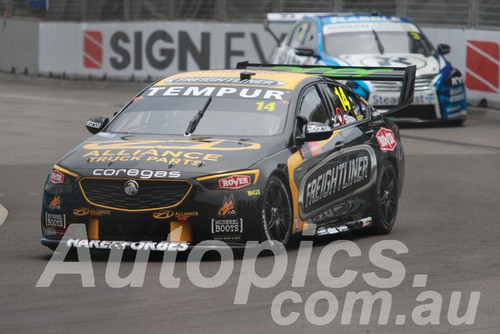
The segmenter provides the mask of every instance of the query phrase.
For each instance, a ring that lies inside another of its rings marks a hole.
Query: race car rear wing
[[[356,67],[313,65],[293,65],[271,64],[250,63],[247,61],[237,63],[237,69],[254,69],[258,70],[262,69],[271,70],[286,71],[323,76],[338,80],[343,80],[352,81],[356,80],[367,81],[402,81],[401,91],[398,104],[393,108],[384,112],[386,115],[402,109],[409,106],[413,102],[416,67],[415,65],[404,67]]]

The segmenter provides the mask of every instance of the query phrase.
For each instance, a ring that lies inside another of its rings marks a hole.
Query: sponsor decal
[[[227,233],[242,233],[243,231],[243,220],[244,219],[241,218],[237,219],[212,219],[212,234]]]
[[[311,218],[312,222],[319,225],[326,222],[330,222],[333,221],[341,215],[346,213],[349,210],[353,211],[353,209],[355,210],[350,202],[351,201],[346,201],[319,213],[313,217]]]
[[[411,32],[415,34],[419,32],[418,28],[413,24],[408,23],[386,22],[372,22],[368,23],[362,22],[337,22],[343,24],[328,24],[323,27],[323,31],[325,35],[337,33],[352,32],[363,32],[380,31]]]
[[[377,131],[376,138],[382,151],[394,151],[397,145],[397,141],[393,132],[389,129],[382,127]]]
[[[374,182],[376,171],[376,158],[373,149],[367,145],[361,145],[355,148],[348,149],[333,155],[325,159],[319,164],[305,175],[300,184],[299,193],[299,210],[301,219],[306,219],[314,215],[327,209],[348,196],[351,196],[368,188]]]
[[[332,77],[340,76],[342,77],[347,76],[351,76],[352,78],[361,77],[379,74],[394,72],[394,69],[386,68],[372,68],[372,69],[352,67],[348,67],[337,69],[333,69],[329,67],[320,67],[304,68],[296,66],[278,65],[271,68],[277,70],[284,70],[301,73],[315,74],[317,75],[319,74]]]
[[[124,186],[124,192],[129,196],[135,196],[139,191],[139,187],[138,183],[134,180],[130,180],[126,182]]]
[[[305,146],[304,144],[300,149],[300,153],[303,159],[307,159],[314,156],[321,154],[323,151],[322,146],[317,142],[307,142]]]
[[[66,216],[63,214],[59,214],[47,213],[46,211],[45,216],[45,226],[47,227],[66,228]]]
[[[100,132],[95,135],[103,137],[108,138],[113,138],[117,135],[114,133]]]
[[[168,219],[173,217],[178,218],[182,218],[197,217],[200,213],[196,211],[176,212],[169,210],[164,210],[166,211],[157,212],[153,213],[153,218],[158,219]]]
[[[370,95],[370,101],[373,106],[396,106],[399,102],[399,93],[396,94],[386,93],[383,95],[379,95],[376,92]],[[425,105],[434,104],[435,98],[434,92],[429,92],[427,93],[419,94],[415,94],[412,104],[415,105]]]
[[[349,231],[353,229],[364,228],[369,226],[372,222],[372,218],[371,217],[367,217],[357,221],[335,226],[323,226],[318,228],[316,234],[320,236],[324,235],[341,233]]]
[[[325,132],[332,131],[331,127],[327,125],[319,126],[312,124],[308,124],[307,127],[307,131],[308,133],[312,133]]]
[[[246,187],[252,184],[251,177],[248,175],[231,175],[218,181],[219,187],[221,189],[227,189],[234,190]]]
[[[365,66],[385,66],[389,67],[394,66],[398,67],[399,66],[405,66],[416,65],[418,69],[423,68],[427,66],[427,61],[423,57],[407,56],[383,56],[372,56],[361,59],[361,63]]]
[[[150,170],[128,169],[112,169],[114,168],[103,169],[99,168],[93,170],[93,176],[113,176],[120,177],[118,176],[127,177],[138,177],[142,179],[161,178],[179,178],[181,175],[181,173],[177,171],[165,171],[161,170],[157,171]],[[131,196],[136,194],[131,194],[133,191],[132,187],[135,186],[137,194],[138,188],[138,184],[133,185],[127,182],[125,192]],[[127,191],[131,191],[130,195]]]
[[[66,243],[68,247],[84,248],[97,249],[130,249],[138,251],[184,251],[188,249],[190,243],[178,242],[138,242],[116,241],[95,240],[79,239],[68,239]]]
[[[102,125],[102,123],[97,122],[90,120],[89,120],[86,122],[86,126],[93,128],[99,129]]]
[[[64,183],[64,180],[65,178],[63,173],[55,169],[51,172],[49,179],[51,183],[56,184],[60,184]]]
[[[260,189],[256,189],[254,190],[247,190],[248,197],[249,196],[257,196],[261,195]]]
[[[89,163],[133,162],[145,161],[150,162],[154,162],[167,165],[179,165],[177,164],[197,166],[210,162],[218,162],[223,155],[218,153],[210,152],[211,151],[237,151],[251,149],[261,149],[260,144],[256,143],[225,140],[181,140],[136,140],[128,142],[120,141],[94,141],[84,144],[83,148],[89,151],[81,155]]]
[[[458,75],[456,76],[451,77],[451,85],[454,86],[459,86],[464,84],[464,80],[463,76],[460,75],[459,77]]]
[[[85,68],[92,69],[98,69],[102,68],[103,60],[103,37],[101,31],[89,30],[85,30],[83,33],[83,64]]]
[[[248,98],[266,100],[274,100],[278,101],[285,100],[289,100],[290,90],[276,90],[255,88],[233,87],[205,86],[154,86],[149,88],[146,94],[147,97],[156,96],[193,96],[200,97],[198,96],[211,97]]]
[[[76,208],[78,209],[73,209],[73,214],[76,216],[84,216],[89,214],[90,213],[90,209],[86,208]]]
[[[401,18],[394,16],[340,16],[338,17],[331,17],[327,19],[331,24],[340,23],[365,22],[402,22]]]
[[[496,42],[486,41],[481,41],[467,40],[466,61],[466,79],[465,81],[468,89],[485,92],[500,93],[500,44]]]
[[[204,83],[213,84],[220,84],[243,85],[268,86],[284,86],[285,82],[275,80],[261,79],[252,78],[248,79],[241,80],[240,78],[230,77],[185,77],[181,78],[177,78],[163,81],[168,84],[172,83],[187,84],[194,84],[199,83],[206,84]]]
[[[220,57],[222,67],[231,68],[234,64],[235,57],[252,58],[257,57],[261,63],[266,61],[266,55],[261,38],[261,34],[256,31],[249,31],[248,27],[222,32],[198,31],[186,27],[184,28],[175,24],[167,29],[158,29],[157,25],[153,23],[144,25],[140,24],[133,29],[114,28],[98,30],[84,30],[83,38],[84,67],[90,69],[101,69],[105,71],[131,73],[136,71],[161,75],[167,72],[175,73],[190,70],[210,68],[210,59]],[[245,49],[237,45],[248,45]]]
[[[58,195],[54,197],[49,205],[49,209],[55,211],[60,211],[62,208],[62,203],[59,195]]]
[[[237,212],[234,203],[234,197],[232,194],[228,197],[224,196],[224,200],[222,206],[218,209],[217,214],[218,216],[222,217],[229,216],[227,215],[233,216],[237,214]]]
[[[151,154],[159,153],[162,150],[182,150],[186,149],[204,151],[236,151],[261,148],[260,144],[243,141],[239,141],[220,139],[201,139],[199,140],[195,139],[171,139],[167,140],[161,139],[149,139],[125,141],[120,140],[112,141],[91,141],[85,144],[82,148],[89,150],[104,150],[104,153],[113,153],[106,150],[121,150],[120,153],[125,154],[130,153],[130,150],[140,150],[137,154],[143,154],[151,150]],[[178,153],[167,151],[178,155],[184,152]]]
[[[96,209],[82,208],[84,207],[80,208],[73,209],[73,215],[78,216],[84,216],[88,215],[95,216],[108,216],[112,213],[111,212],[110,210]]]

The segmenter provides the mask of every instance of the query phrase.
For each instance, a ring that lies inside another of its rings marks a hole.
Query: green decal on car
[[[271,69],[284,70],[301,73],[312,74],[318,74],[335,77],[336,76],[344,76],[348,75],[354,77],[362,77],[374,74],[378,74],[382,73],[393,72],[395,69],[387,68],[372,68],[368,69],[366,68],[348,67],[336,69],[329,67],[311,67],[287,66],[275,66]]]

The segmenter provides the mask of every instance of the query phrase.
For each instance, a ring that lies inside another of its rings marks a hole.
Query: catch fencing
[[[37,0],[0,0],[0,12],[4,18],[18,18],[27,17],[50,21],[72,21],[81,22],[167,20],[196,20],[226,22],[264,22],[267,12],[378,12],[386,14],[407,16],[421,26],[431,27],[500,30],[500,1],[495,0],[309,0],[194,0]]]

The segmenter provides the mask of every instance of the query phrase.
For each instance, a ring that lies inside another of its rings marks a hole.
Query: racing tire
[[[292,232],[292,208],[289,194],[281,179],[276,176],[271,176],[268,181],[264,192],[261,215],[260,234],[261,241],[278,241],[284,246],[286,246],[290,240]]]
[[[398,206],[398,193],[397,174],[393,164],[390,161],[386,160],[383,164],[379,171],[377,179],[374,197],[374,211],[373,224],[367,229],[369,233],[377,234],[388,234],[392,229],[396,219]]]
[[[463,124],[465,121],[465,119],[460,119],[462,120],[454,120],[449,122],[449,125],[453,127],[458,127],[463,126]]]

